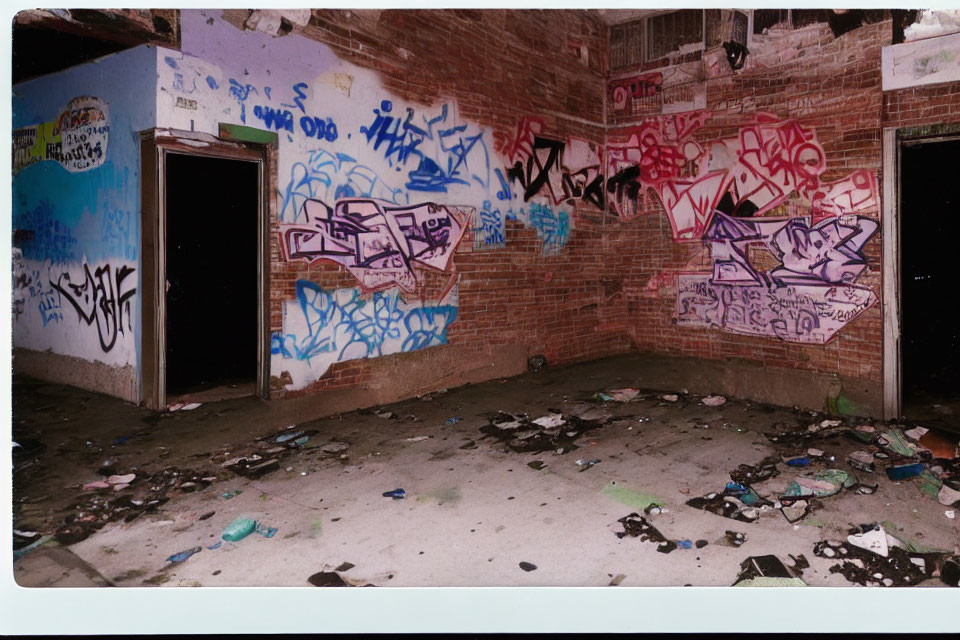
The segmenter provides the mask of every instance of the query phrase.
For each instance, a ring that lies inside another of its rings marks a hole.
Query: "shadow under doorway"
[[[957,179],[956,158],[960,156],[960,139],[902,146],[901,152],[900,215],[901,271],[901,301],[902,413],[905,417],[955,431],[960,430],[960,324],[953,294],[960,272],[956,250],[957,239],[960,235],[960,183]]]
[[[258,255],[259,175],[257,162],[171,153],[167,157],[165,181],[166,213],[166,384],[168,403],[186,400],[202,402],[256,394],[258,327]]]

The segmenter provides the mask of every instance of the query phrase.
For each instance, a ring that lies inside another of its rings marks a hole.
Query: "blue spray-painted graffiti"
[[[59,293],[51,289],[41,295],[40,301],[38,307],[44,328],[51,322],[55,322],[59,323],[63,318],[61,307],[61,299]]]
[[[300,82],[292,86],[295,93],[294,104],[281,103],[281,107],[297,108],[304,114],[299,119],[300,130],[308,137],[333,142],[338,138],[338,129],[331,117],[323,117],[307,114],[303,101],[307,96],[304,90],[308,88],[307,83]],[[293,134],[295,115],[290,109],[274,108],[264,105],[256,105],[254,109],[254,115],[263,121],[267,129],[285,130]],[[268,99],[270,99],[270,92],[268,87],[264,89]]]
[[[306,334],[298,338],[295,333],[273,334],[271,342],[271,353],[289,359],[304,361],[321,374],[334,362],[412,351],[447,343],[446,329],[457,317],[457,307],[450,305],[423,306],[408,303],[396,292],[378,292],[370,299],[364,299],[357,289],[325,290],[311,281],[299,280],[296,285],[297,304],[303,315],[296,321],[305,328]]]
[[[61,221],[55,213],[52,203],[46,199],[42,199],[35,208],[23,212],[18,215],[15,222],[16,228],[34,232],[32,238],[22,241],[21,246],[24,258],[43,260],[49,259],[55,263],[67,262],[79,259],[77,252],[78,241],[73,232],[72,228]]]
[[[509,220],[515,220],[535,229],[538,237],[543,243],[543,250],[545,255],[552,255],[558,253],[566,244],[569,239],[571,227],[570,225],[571,215],[569,211],[559,209],[555,210],[549,205],[530,201],[528,208],[510,209],[505,216]]]
[[[474,237],[474,249],[484,249],[501,248],[505,246],[505,217],[499,209],[492,209],[491,202],[487,199],[478,213],[477,225],[473,227]]]
[[[395,189],[382,180],[374,170],[364,165],[358,164],[354,158],[342,153],[332,153],[322,149],[310,152],[306,163],[300,162],[293,165],[290,179],[284,191],[280,219],[285,222],[298,222],[298,217],[303,217],[302,207],[305,200],[313,198],[333,202],[342,198],[361,197],[374,198],[400,205],[409,204],[409,196],[400,188]]]
[[[246,123],[246,110],[245,112],[246,101],[251,91],[254,93],[258,93],[255,87],[249,84],[244,85],[240,83],[235,79],[230,78],[230,94],[237,101],[241,108],[241,122]]]
[[[136,245],[131,242],[131,212],[115,208],[109,208],[104,211],[100,226],[100,237],[105,250],[110,256],[123,257],[128,260],[134,260],[136,256]]]
[[[401,171],[410,159],[417,159],[417,166],[408,172],[407,189],[429,192],[446,192],[449,185],[467,185],[478,184],[484,188],[488,188],[490,181],[490,169],[489,156],[484,140],[484,130],[467,133],[468,125],[445,126],[449,110],[446,104],[441,107],[441,113],[432,119],[422,115],[423,126],[414,125],[414,110],[407,107],[405,119],[391,115],[393,104],[388,100],[383,100],[379,109],[374,109],[374,121],[368,126],[361,126],[360,130],[376,151],[381,151],[390,165]]]

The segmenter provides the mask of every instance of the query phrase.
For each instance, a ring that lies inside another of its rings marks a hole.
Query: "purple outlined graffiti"
[[[714,264],[713,274],[680,274],[677,279],[677,323],[686,326],[715,326],[734,333],[775,337],[792,342],[824,344],[833,338],[839,330],[876,303],[877,297],[871,289],[852,285],[867,266],[862,247],[878,230],[878,221],[862,216],[850,216],[822,221],[812,226],[808,218],[766,219],[738,219],[718,212],[702,238],[710,245]],[[748,252],[751,245],[763,246],[782,263],[765,273],[751,266]]]
[[[334,208],[319,200],[309,199],[303,205],[306,224],[280,225],[281,247],[286,260],[303,260],[312,263],[322,260],[332,261],[346,268],[360,283],[365,291],[375,291],[395,286],[406,292],[415,292],[418,281],[414,268],[422,268],[451,273],[450,287],[456,280],[456,271],[453,256],[474,215],[472,208],[424,203],[402,207],[366,198],[337,200]]]
[[[124,265],[114,271],[109,263],[92,270],[86,263],[83,268],[83,274],[76,283],[68,272],[60,273],[55,282],[51,277],[50,284],[75,310],[80,320],[88,325],[96,324],[101,347],[104,352],[109,352],[115,344],[118,334],[124,333],[124,318],[126,318],[126,331],[132,331],[131,298],[136,294],[136,288],[130,285],[136,282],[136,278],[131,277],[135,269]]]

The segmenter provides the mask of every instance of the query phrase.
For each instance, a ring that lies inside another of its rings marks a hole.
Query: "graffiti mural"
[[[808,218],[778,218],[739,219],[717,212],[703,239],[710,245],[713,262],[713,274],[679,274],[678,279],[677,314],[678,325],[718,327],[734,333],[774,337],[793,342],[824,344],[843,327],[877,302],[877,296],[868,288],[852,285],[867,266],[862,247],[878,230],[878,221],[862,216],[850,216],[822,221],[812,226]],[[762,247],[780,261],[779,265],[765,272],[756,269],[749,260],[750,246]]]
[[[625,111],[630,112],[634,101],[638,101],[642,104],[645,98],[655,98],[662,90],[663,77],[662,73],[650,73],[610,81],[608,85],[614,112]]]
[[[538,239],[542,242],[544,255],[557,255],[568,242],[572,225],[572,212],[567,210],[555,209],[550,205],[536,202],[530,202],[524,207],[510,208],[506,214],[506,219],[519,221],[526,226],[536,230]]]
[[[293,385],[301,387],[320,377],[336,362],[409,352],[447,343],[447,329],[457,316],[457,307],[452,304],[425,305],[407,302],[398,292],[376,292],[368,299],[357,289],[326,290],[305,279],[296,282],[296,300],[285,303],[283,333],[274,334],[271,343],[271,356],[278,360],[274,369],[291,371]]]
[[[826,170],[826,156],[813,131],[792,120],[783,121],[769,114],[758,114],[754,120],[740,128],[738,136],[701,143],[691,137],[710,116],[706,111],[651,119],[633,130],[626,140],[609,144],[606,151],[607,187],[612,207],[621,217],[628,219],[638,214],[638,198],[645,189],[653,188],[667,212],[675,241],[699,240],[716,210],[738,217],[758,216],[784,203],[795,192],[812,203],[812,210],[816,219],[846,215],[878,205],[878,187],[875,174],[862,170],[834,183],[821,183],[819,176]]]
[[[107,106],[100,98],[82,96],[72,99],[56,120],[38,125],[20,128],[13,131],[13,168],[14,174],[35,163],[45,161],[56,161],[71,173],[84,172],[100,166],[105,162],[110,129]]]
[[[334,201],[340,198],[372,198],[398,205],[408,205],[409,195],[402,189],[392,187],[379,176],[376,171],[368,166],[359,164],[355,159],[343,153],[317,149],[309,153],[306,162],[293,163],[290,179],[282,195],[280,220],[286,222],[298,222],[304,211],[304,203],[310,199]]]
[[[565,143],[538,135],[544,125],[541,119],[523,118],[512,136],[499,135],[495,147],[508,162],[506,179],[498,173],[502,188],[498,196],[502,200],[512,199],[514,185],[527,203],[536,196],[543,196],[553,205],[580,199],[602,208],[603,195],[602,148],[582,139],[572,138]]]
[[[280,225],[281,245],[286,260],[304,260],[311,263],[321,260],[332,261],[346,268],[361,284],[364,290],[373,291],[395,286],[412,293],[417,287],[416,267],[452,273],[451,286],[455,279],[454,253],[474,215],[474,209],[428,203],[400,207],[370,199],[338,199],[332,208],[320,200],[310,199],[303,204],[305,224]]]
[[[483,130],[467,124],[454,124],[448,104],[442,105],[439,115],[432,117],[420,114],[418,118],[414,109],[407,107],[405,116],[395,115],[392,100],[382,100],[379,109],[375,108],[373,122],[359,128],[368,144],[385,158],[392,168],[407,169],[406,189],[425,192],[445,192],[454,185],[489,187],[491,178],[490,161]]]
[[[499,208],[492,208],[491,201],[487,199],[477,213],[473,228],[474,250],[505,248],[505,217]]]
[[[88,325],[96,324],[101,348],[104,352],[109,352],[115,345],[118,334],[133,331],[132,323],[131,300],[136,293],[134,268],[124,265],[114,270],[110,264],[104,264],[92,270],[89,264],[84,264],[82,276],[74,277],[67,271],[62,272],[54,279],[51,273],[50,285],[75,311],[79,320]]]

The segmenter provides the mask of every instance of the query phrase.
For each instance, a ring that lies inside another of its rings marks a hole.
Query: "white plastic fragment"
[[[659,399],[663,400],[667,402],[677,402],[679,398],[678,394],[666,394],[659,396]]]
[[[405,440],[408,442],[419,442],[424,440],[429,439],[430,436],[418,436],[414,437],[408,438]]]
[[[712,396],[707,396],[702,399],[702,403],[707,406],[713,407],[720,406],[726,403],[726,398],[721,395],[710,395]]]
[[[953,505],[960,500],[960,490],[953,489],[945,484],[943,484],[938,494],[938,500],[941,504],[949,506]]]
[[[124,475],[112,475],[107,478],[107,482],[112,485],[123,484],[128,484],[132,482],[136,477],[136,475],[132,473]]]
[[[533,421],[533,424],[547,428],[552,428],[557,427],[566,423],[566,420],[562,419],[562,414],[549,414]]]
[[[847,539],[850,544],[877,554],[887,558],[888,552],[888,547],[887,536],[882,526],[879,526],[874,529],[863,533],[848,536]]]
[[[950,519],[954,519],[955,517],[955,511],[953,510],[949,510],[945,511],[945,516]]]
[[[814,457],[820,457],[825,453],[821,450],[816,448],[810,448],[807,450],[807,454]]]
[[[914,440],[918,440],[930,430],[923,427],[918,426],[903,432],[904,434]]]

